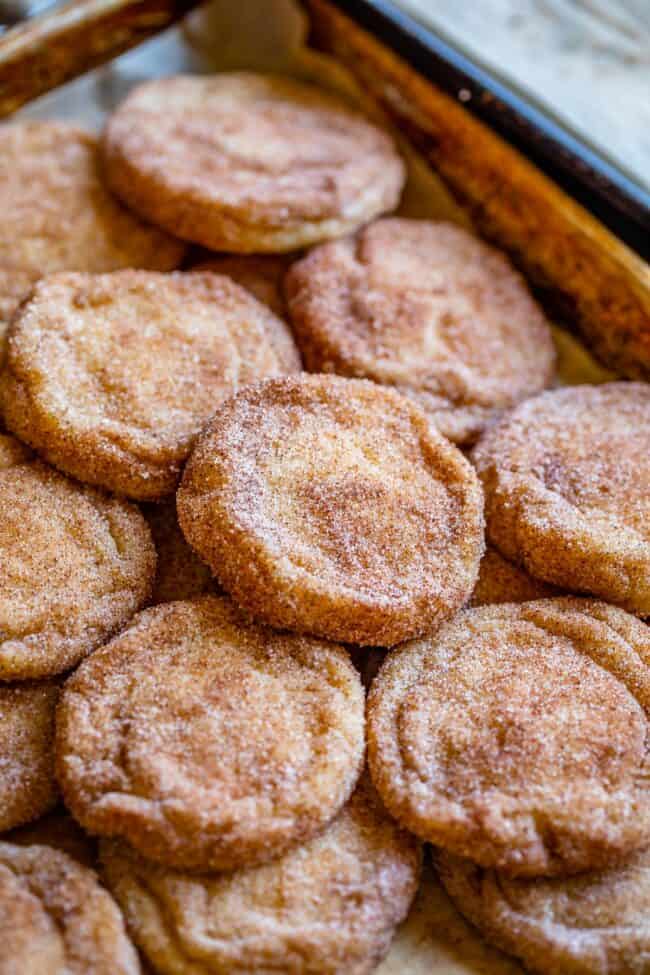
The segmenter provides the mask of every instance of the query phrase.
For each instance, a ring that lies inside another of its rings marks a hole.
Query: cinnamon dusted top
[[[389,655],[371,686],[368,703],[368,760],[374,782],[390,812],[422,838],[481,864],[521,876],[563,874],[605,866],[650,843],[650,792],[647,744],[650,709],[650,628],[623,610],[596,601],[559,597],[525,603],[490,606],[464,611],[430,638],[410,643]]]
[[[290,78],[241,72],[216,74],[208,77],[179,76],[147,82],[133,90],[109,119],[104,135],[103,150],[107,177],[113,190],[140,214],[181,237],[215,250],[241,253],[286,252],[348,232],[396,206],[405,178],[405,168],[389,136],[336,96]]]
[[[0,604],[0,681],[34,678],[58,674],[72,667],[120,628],[148,600],[155,572],[156,556],[147,523],[135,506],[69,480],[40,461],[30,458],[28,449],[9,436],[0,436]]]
[[[24,847],[0,841],[0,972],[10,975],[15,972],[21,975],[114,975],[140,975],[141,969],[136,951],[126,934],[121,912],[109,893],[100,883],[97,875],[64,853],[46,846],[35,845]]]
[[[105,275],[57,274],[42,280],[9,329],[6,370],[0,382],[0,399],[7,425],[54,465],[83,481],[138,499],[156,499],[173,492],[195,437],[222,400],[239,386],[268,375],[280,375],[300,369],[300,359],[287,326],[243,288],[229,278],[209,272],[180,272],[164,275],[153,272],[126,270]]]
[[[505,409],[548,386],[554,374],[555,354],[550,327],[523,280],[504,256],[463,229],[448,223],[387,217],[362,229],[356,236],[324,244],[293,265],[287,275],[285,285],[290,315],[306,366],[313,371],[368,378],[394,388],[414,399],[446,436],[458,443],[470,442]]]
[[[196,599],[165,604],[138,615],[129,628],[86,661],[66,684],[57,717],[57,768],[66,803],[86,829],[102,835],[123,837],[146,857],[174,866],[206,871],[231,869],[268,860],[317,833],[333,818],[353,790],[361,770],[364,751],[364,697],[360,679],[343,648],[254,625],[226,598],[205,595]]]
[[[203,432],[188,463],[177,498],[181,526],[190,543],[212,569],[223,587],[242,605],[269,624],[347,642],[386,646],[432,630],[465,602],[473,589],[483,548],[482,495],[474,471],[460,452],[433,429],[424,415],[403,397],[369,382],[305,375],[251,385],[225,403]]]
[[[521,565],[535,577],[570,590],[591,593],[643,616],[650,616],[650,386],[642,383],[623,382],[571,387],[550,391],[523,403],[483,438],[471,455],[485,488],[488,539],[510,560]]]
[[[8,320],[39,277],[58,271],[77,271],[100,272],[129,267],[169,270],[179,266],[185,245],[126,210],[105,187],[95,136],[74,125],[51,121],[33,121],[0,125],[0,169],[2,176],[0,193],[0,320]]]
[[[384,811],[368,784],[363,782],[333,823],[316,838],[263,866],[233,873],[196,876],[174,872],[141,859],[122,844],[103,842],[101,851],[107,882],[124,911],[135,941],[157,970],[185,975],[224,975],[279,971],[292,975],[370,975],[388,949],[396,927],[406,915],[419,883],[420,853],[418,840],[397,825]]]

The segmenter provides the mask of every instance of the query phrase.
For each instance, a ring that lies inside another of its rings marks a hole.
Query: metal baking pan
[[[412,145],[477,232],[507,250],[545,302],[609,368],[625,376],[650,377],[650,271],[642,256],[648,245],[647,203],[642,190],[477,66],[383,0],[304,0],[308,42],[312,50],[326,53],[332,66],[344,66],[406,142]],[[60,85],[73,82],[26,108],[34,118],[63,114],[98,123],[130,85],[147,76],[153,66],[157,74],[214,67],[183,39],[200,36],[210,25],[210,14],[195,11],[183,26],[139,49],[140,43],[171,26],[195,6],[193,0],[80,0],[50,10],[0,35],[0,117],[5,117]],[[428,871],[414,907],[377,975],[521,975],[521,966],[485,944],[454,910],[432,872]],[[240,0],[235,13],[243,24],[253,24],[252,0]],[[281,69],[273,50],[258,67]],[[271,14],[258,19],[271,34],[279,29]],[[430,213],[445,214],[443,192]],[[231,59],[215,66],[258,66]],[[133,46],[139,48],[119,61],[112,60]],[[276,0],[285,8],[289,0]]]
[[[368,31],[440,89],[461,101],[467,111],[485,123],[510,145],[517,149],[618,236],[646,258],[650,257],[650,193],[630,176],[564,128],[544,112],[500,81],[465,54],[386,0],[334,0],[334,6],[347,13],[359,26]]]

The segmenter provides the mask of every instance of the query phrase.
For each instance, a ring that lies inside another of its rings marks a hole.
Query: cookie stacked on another
[[[7,323],[40,276],[60,271],[83,271],[96,273],[126,268],[142,268],[165,271],[179,267],[186,245],[124,208],[105,186],[97,138],[79,127],[61,122],[48,121],[0,125],[0,204],[2,215],[0,230],[0,326]]]
[[[647,744],[650,709],[650,628],[620,608],[585,598],[559,597],[466,610],[428,639],[409,643],[388,657],[371,687],[368,703],[368,757],[372,778],[389,811],[404,825],[438,847],[442,880],[461,911],[490,939],[540,973],[610,972],[624,975],[635,952],[647,944],[647,927],[631,897],[648,897],[644,850],[650,846],[650,785]],[[628,928],[616,930],[615,912],[606,899],[610,888],[617,898],[617,908],[630,918]]]
[[[549,324],[507,259],[457,226],[384,216],[397,206],[406,170],[390,136],[340,99],[290,79],[240,73],[163,79],[137,87],[110,119],[100,142],[62,125],[6,126],[0,132],[0,156],[13,161],[7,227],[0,234],[0,317],[11,317],[2,354],[0,409],[9,434],[0,434],[0,713],[7,731],[0,757],[0,974],[134,975],[142,969],[134,945],[160,975],[370,975],[384,955],[418,888],[423,842],[435,844],[437,869],[460,910],[493,941],[544,975],[627,975],[650,971],[648,924],[650,629],[638,617],[650,614],[650,393],[634,383],[544,391],[554,380],[555,356]],[[179,238],[216,250],[191,271],[175,271],[184,249]],[[567,589],[607,600],[557,595]]]
[[[463,229],[446,223],[392,217],[374,221],[353,236],[317,247],[290,268],[285,284],[290,316],[307,369],[369,379],[393,388],[417,402],[443,434],[458,444],[470,444],[509,407],[547,387],[554,377],[555,353],[550,327],[523,280],[504,256]]]
[[[149,599],[156,562],[151,536],[141,513],[130,504],[69,480],[36,459],[25,446],[6,434],[0,434],[0,551],[3,559],[0,580],[0,710],[4,732],[0,746],[0,830],[6,830],[42,816],[57,800],[53,749],[55,708],[63,675],[117,631]]]
[[[598,596],[643,617],[650,616],[650,439],[650,385],[642,383],[624,382],[552,390],[525,402],[489,432],[474,449],[472,458],[484,486],[488,538],[504,555],[541,580],[569,589]]]
[[[176,498],[183,533],[235,600],[267,624],[330,639],[373,646],[389,646],[433,630],[463,605],[473,590],[483,549],[483,497],[474,471],[458,449],[438,434],[420,410],[393,391],[363,380],[304,375],[252,384],[224,403],[196,443]]]
[[[405,167],[389,135],[340,99],[313,86],[277,76],[242,72],[204,77],[183,76],[152,81],[138,86],[115,111],[105,129],[102,145],[106,176],[111,189],[136,213],[179,236],[216,251],[239,253],[283,253],[346,234],[396,206],[405,180]]]
[[[104,188],[103,175],[120,184],[118,159],[130,159],[132,124],[144,139],[143,100],[164,93],[167,118],[180,109],[162,191],[154,196],[184,236],[233,250],[281,250],[348,231],[396,203],[405,174],[390,137],[337,99],[293,82],[244,75],[211,79],[174,79],[137,93],[108,127],[101,170],[94,140],[74,128],[47,124],[3,128],[0,150],[15,163],[11,206],[32,220],[11,230],[13,263],[0,251],[0,275],[9,327],[3,352],[2,413],[5,424],[41,456],[6,436],[2,445],[3,638],[0,677],[21,680],[68,672],[121,628],[123,632],[69,679],[61,696],[57,682],[24,683],[3,689],[9,763],[2,766],[4,830],[38,816],[58,800],[53,771],[54,707],[58,698],[58,776],[67,803],[88,831],[122,839],[121,857],[145,853],[176,886],[174,869],[225,871],[251,907],[248,954],[279,964],[297,937],[306,906],[300,902],[300,887],[321,897],[316,915],[330,916],[329,930],[305,938],[306,962],[322,971],[339,925],[348,929],[330,970],[369,971],[385,951],[416,890],[420,845],[386,817],[367,784],[355,791],[364,764],[364,691],[346,650],[330,643],[264,629],[217,595],[180,602],[216,585],[182,538],[171,503],[145,510],[161,557],[157,573],[151,535],[141,513],[122,497],[156,502],[174,493],[183,464],[201,428],[228,395],[256,379],[298,372],[301,362],[288,327],[268,306],[283,314],[279,284],[286,260],[213,258],[202,271],[161,275],[179,263],[184,245],[124,209]],[[138,972],[138,957],[115,922],[120,913],[105,891],[96,895],[93,876],[59,850],[58,834],[38,820],[25,836],[14,830],[3,854],[14,879],[0,898],[0,931],[10,933],[10,964],[26,972]],[[296,913],[275,951],[267,945],[264,925],[255,930],[253,891],[267,889],[269,918],[277,911],[275,889],[296,883]],[[202,171],[204,198],[193,207],[173,159],[189,176],[206,124],[215,138]],[[347,872],[352,884],[364,873],[352,896],[334,887]],[[51,200],[33,200],[44,184],[56,191]],[[131,619],[150,599],[162,605]],[[253,175],[237,198],[243,170]],[[33,901],[34,912],[22,911],[22,898]],[[147,151],[134,160],[147,170]],[[211,235],[193,233],[203,222]],[[388,901],[386,883],[398,885]],[[144,185],[135,175],[128,189]]]
[[[301,362],[288,329],[270,310],[230,279],[210,272],[179,272],[167,275],[128,270],[105,275],[59,274],[41,279],[8,330],[5,371],[0,382],[0,404],[7,426],[53,464],[76,478],[138,500],[158,500],[173,493],[195,436],[223,399],[238,386],[259,378],[297,371]]]

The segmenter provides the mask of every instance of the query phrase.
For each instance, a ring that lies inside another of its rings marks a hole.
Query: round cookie
[[[157,567],[151,600],[153,604],[189,599],[218,587],[208,567],[198,558],[185,539],[178,524],[174,501],[143,505],[142,510],[151,530],[157,553]]]
[[[551,875],[599,868],[650,843],[650,778],[646,745],[650,707],[650,628],[623,610],[588,599],[560,598],[466,610],[427,640],[415,641],[390,654],[371,687],[368,700],[368,761],[373,780],[391,814],[425,840],[486,866],[519,876]]]
[[[345,234],[397,205],[405,178],[405,167],[389,136],[332,94],[290,78],[242,72],[201,77],[180,76],[147,82],[133,90],[108,121],[102,142],[107,178],[113,190],[135,211],[178,236],[216,250],[239,253],[286,252]]]
[[[155,552],[147,524],[135,506],[76,484],[39,461],[30,459],[29,450],[9,436],[0,435],[0,674],[0,681],[23,680],[55,675],[75,666],[79,660],[104,642],[148,600],[155,572]]]
[[[483,549],[482,495],[474,471],[459,451],[432,429],[425,416],[405,398],[371,383],[330,376],[302,376],[251,385],[226,402],[204,430],[187,465],[177,499],[180,524],[186,538],[237,602],[271,625],[351,643],[386,646],[431,631],[467,600],[474,586]]]
[[[511,561],[522,565],[531,575],[570,590],[591,593],[643,616],[650,615],[650,420],[650,385],[630,382],[566,388],[550,391],[522,404],[481,440],[472,455],[485,489],[488,539]]]
[[[38,818],[56,804],[58,791],[54,775],[54,732],[55,710],[60,688],[54,683],[42,682],[0,687],[0,726],[2,733],[0,740],[0,833]]]
[[[499,413],[547,386],[554,375],[555,353],[551,330],[523,279],[502,255],[460,227],[441,222],[388,218],[367,226],[354,237],[327,243],[292,265],[285,279],[285,290],[292,324],[307,368],[314,372],[331,372],[353,377],[364,377],[394,388],[415,400],[443,434],[459,444],[471,443]]]
[[[633,855],[621,865],[599,872],[586,873],[573,877],[531,881],[511,879],[492,871],[486,871],[469,861],[440,852],[437,857],[437,865],[443,884],[460,911],[492,942],[523,961],[528,971],[544,975],[629,975],[647,973],[650,962],[650,849]]]
[[[253,255],[249,256],[233,255],[219,255],[198,264],[193,270],[210,271],[229,277],[252,293],[258,300],[269,307],[280,319],[286,319],[288,314],[283,292],[283,283],[284,277],[291,263],[291,256],[283,255]]]
[[[8,320],[37,279],[48,273],[67,270],[99,272],[131,267],[170,270],[180,263],[186,246],[130,213],[104,187],[96,137],[73,125],[61,122],[40,121],[0,125],[0,170],[3,174],[0,195],[0,320]]]
[[[225,870],[274,858],[317,833],[336,815],[351,793],[360,774],[364,753],[364,696],[360,679],[343,648],[254,626],[227,599],[207,595],[192,601],[168,603],[142,613],[124,633],[90,657],[67,682],[57,714],[57,772],[67,806],[89,832],[124,838],[145,857],[176,867],[199,870]]]
[[[0,842],[0,975],[138,975],[141,971],[136,951],[126,935],[122,915],[112,897],[100,884],[96,874],[60,851],[37,845],[26,847]]]
[[[511,602],[516,603],[549,597],[557,594],[555,588],[530,576],[524,570],[503,558],[498,550],[488,545],[480,564],[478,580],[468,604],[473,607]]]
[[[221,400],[239,386],[260,378],[300,370],[300,360],[288,328],[248,292],[227,278],[207,272],[162,274],[127,270],[105,275],[56,274],[40,281],[9,329],[6,369],[0,381],[0,403],[7,426],[57,467],[81,480],[139,500],[156,499],[173,492],[194,438]]]
[[[122,907],[134,940],[162,975],[231,975],[258,972],[281,972],[290,975],[368,975],[386,953],[397,925],[404,919],[417,890],[420,867],[419,843],[387,816],[366,784],[360,786],[344,809],[323,834],[268,865],[228,874],[195,877],[171,872],[138,858],[122,844],[102,842],[101,851],[108,883]]]

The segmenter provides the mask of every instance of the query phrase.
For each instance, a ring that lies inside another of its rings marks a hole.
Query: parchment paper
[[[364,105],[363,95],[346,71],[333,61],[304,47],[305,17],[292,0],[215,0],[208,6],[193,13],[181,27],[169,31],[103,67],[39,99],[21,111],[15,118],[67,118],[99,130],[106,116],[133,86],[148,78],[188,72],[195,73],[240,69],[263,70],[290,74],[337,90],[348,98]],[[426,865],[421,889],[409,917],[397,935],[389,954],[377,970],[378,975],[522,975],[523,970],[517,963],[485,944],[477,933],[462,919],[443,891],[430,865]],[[442,184],[409,146],[399,142],[409,164],[409,180],[399,211],[409,217],[453,220],[469,227],[468,218],[452,199]],[[560,374],[565,382],[602,382],[610,376],[572,336],[558,328],[557,335]]]

